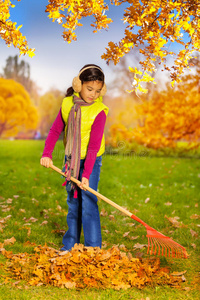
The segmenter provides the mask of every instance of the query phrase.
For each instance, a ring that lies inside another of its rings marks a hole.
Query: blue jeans
[[[63,238],[63,245],[65,246],[60,249],[63,250],[70,250],[76,243],[80,243],[81,230],[83,226],[84,242],[85,246],[100,247],[102,242],[101,231],[100,218],[98,206],[97,201],[97,197],[91,193],[87,191],[82,190],[78,187],[78,198],[74,198],[74,190],[68,192],[67,202],[68,206],[68,210],[67,219],[68,229]],[[97,157],[91,174],[89,180],[89,185],[92,189],[97,190],[98,184],[100,177],[100,170],[102,163],[102,156]],[[79,180],[81,180],[84,167],[84,161],[86,160],[81,160],[80,165]]]

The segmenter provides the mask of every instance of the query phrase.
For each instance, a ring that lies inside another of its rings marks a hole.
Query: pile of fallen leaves
[[[69,252],[62,252],[47,246],[38,246],[34,248],[35,253],[31,254],[25,253],[14,254],[10,251],[2,249],[1,253],[9,260],[6,263],[6,268],[11,279],[16,278],[19,280],[24,280],[34,286],[47,285],[51,285],[63,288],[73,288],[82,289],[87,287],[92,288],[98,288],[105,289],[110,288],[118,290],[121,289],[127,289],[132,287],[143,288],[147,286],[165,285],[178,286],[182,280],[176,276],[171,276],[168,268],[161,268],[159,258],[144,259],[140,258],[133,258],[131,253],[127,253],[121,252],[117,245],[107,250],[103,250],[99,248],[85,247],[81,244],[77,245]]]

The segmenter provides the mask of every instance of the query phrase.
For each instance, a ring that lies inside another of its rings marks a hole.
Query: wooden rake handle
[[[125,209],[120,206],[109,199],[93,189],[84,185],[82,186],[88,191],[95,195],[99,198],[106,202],[123,213],[130,217],[134,216],[132,214],[132,213]],[[50,168],[57,172],[65,177],[66,177],[66,174],[63,172],[57,167],[52,164],[51,166],[50,164]],[[81,182],[73,177],[71,176],[70,180],[77,184],[81,184]]]

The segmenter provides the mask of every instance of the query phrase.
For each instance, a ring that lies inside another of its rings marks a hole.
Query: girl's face
[[[99,97],[100,95],[101,90],[103,86],[103,82],[99,81],[88,81],[90,82],[85,82],[82,84],[82,88],[80,93],[80,97],[87,103],[91,103]]]

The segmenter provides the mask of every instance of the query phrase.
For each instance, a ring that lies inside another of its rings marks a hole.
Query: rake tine
[[[172,257],[180,257],[181,253],[179,250],[178,252],[178,250],[171,242],[170,244]]]
[[[156,250],[156,244],[154,239],[152,238],[153,247],[152,250],[151,254],[153,254],[157,251]],[[154,251],[154,249],[155,249],[155,250]],[[154,252],[154,253],[153,253],[153,252]]]
[[[152,254],[156,255],[156,251],[157,251],[157,243],[156,243],[156,240],[154,238],[152,238],[153,244],[154,244],[154,254],[153,251],[152,251]],[[153,250],[153,249],[152,250]]]
[[[151,242],[151,249],[150,253],[152,256],[154,245],[154,243],[152,238],[150,238]]]
[[[148,239],[148,243],[147,254],[149,253],[149,237]]]
[[[180,250],[182,249],[177,248],[176,245],[169,240],[165,240],[161,239],[158,241],[157,237],[156,239],[157,241],[161,246],[162,244],[163,252],[164,250],[165,249],[165,256],[167,256],[167,249],[168,251],[168,255],[173,257],[177,257],[178,259],[178,257],[182,258],[180,257],[185,257],[184,252]],[[180,244],[181,248],[183,247]],[[185,251],[184,247],[183,246],[184,251]],[[162,253],[162,254],[163,255],[164,253]]]
[[[187,255],[187,253],[184,247],[173,241],[170,241],[170,245],[175,252],[177,257],[186,257]]]
[[[154,239],[152,237],[148,237],[148,241],[150,241],[151,248],[150,251],[150,255],[152,255],[154,250],[154,247],[155,245],[155,249],[156,251],[156,247]],[[147,255],[149,252],[148,250]]]
[[[165,250],[165,257],[169,256],[170,258],[171,249],[169,245],[168,246],[168,242],[166,239],[165,243],[162,239],[160,242],[162,245],[162,246]]]
[[[159,241],[155,238],[155,241],[157,245],[158,249],[158,255],[160,255],[160,245]],[[156,252],[153,254],[156,255]]]
[[[156,255],[156,250],[158,247],[158,255],[160,255],[160,245],[159,241],[155,238],[155,243],[157,247],[155,250],[154,255]]]
[[[153,245],[152,244],[151,237],[148,237],[148,245],[147,254],[151,253]]]

